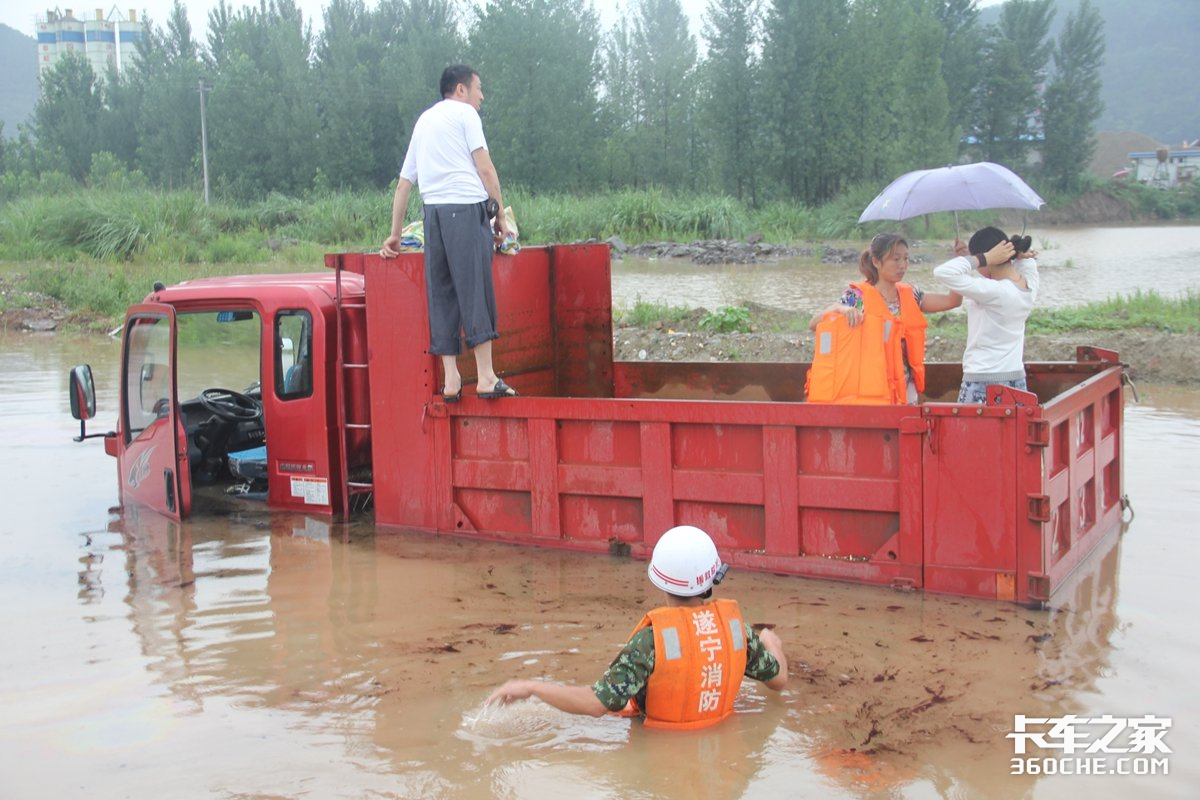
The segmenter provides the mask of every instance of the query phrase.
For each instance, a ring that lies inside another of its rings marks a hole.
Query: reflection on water
[[[1200,552],[1188,520],[1200,501],[1200,392],[1141,386],[1143,405],[1128,408],[1126,487],[1137,516],[1046,613],[999,604],[734,572],[721,590],[741,601],[749,619],[775,622],[793,661],[791,683],[781,697],[749,685],[732,721],[710,732],[670,736],[621,719],[572,718],[535,703],[486,710],[479,704],[500,681],[517,675],[592,682],[654,599],[640,562],[371,530],[369,521],[338,527],[319,517],[246,511],[174,524],[154,514],[106,512],[117,496],[113,464],[96,442],[74,445],[64,389],[68,365],[88,359],[97,370],[101,424],[115,412],[116,346],[106,341],[0,337],[0,418],[9,443],[1,455],[8,502],[0,531],[0,599],[6,608],[0,669],[0,750],[6,754],[0,796],[128,796],[495,797],[1067,797],[1190,796],[1200,773],[1185,754],[1198,751],[1200,707],[1190,674],[1197,650],[1191,570]],[[1172,771],[1169,777],[1010,777],[1012,716],[1172,715]]]
[[[1196,266],[1200,261],[1200,226],[1129,228],[1057,228],[1028,230],[1040,255],[1041,285],[1038,302],[1043,308],[1068,306],[1151,289],[1170,297],[1200,289]],[[706,307],[710,310],[747,301],[809,313],[834,301],[850,282],[861,280],[856,263],[821,264],[818,252],[814,257],[790,259],[775,264],[702,266],[674,259],[650,260],[629,258],[613,263],[614,305],[629,308],[638,301]],[[938,290],[933,268],[950,256],[948,242],[913,242],[914,261],[905,279],[922,288]]]

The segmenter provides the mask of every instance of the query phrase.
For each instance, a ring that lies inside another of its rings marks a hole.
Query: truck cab
[[[359,486],[369,486],[370,460],[367,381],[361,275],[339,272],[209,278],[154,289],[144,302],[128,309],[123,334],[117,429],[105,435],[105,450],[117,459],[122,504],[148,506],[178,520],[208,503],[220,504],[233,497],[265,501],[270,507],[340,514],[352,500],[343,489],[351,472],[359,474]],[[94,412],[89,370],[79,367],[72,374],[72,407]],[[369,491],[356,498],[360,504],[369,501]]]

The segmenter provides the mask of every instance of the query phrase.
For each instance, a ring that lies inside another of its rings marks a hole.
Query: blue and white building
[[[1128,153],[1131,162],[1129,178],[1136,181],[1158,186],[1175,186],[1184,182],[1195,180],[1200,176],[1200,140],[1185,144],[1179,149],[1160,147],[1152,152],[1136,152]]]
[[[142,23],[138,21],[136,10],[130,9],[127,19],[115,8],[106,16],[102,9],[95,9],[94,16],[86,19],[77,18],[73,9],[50,9],[37,22],[39,76],[52,67],[66,54],[73,53],[87,57],[97,77],[103,79],[111,63],[119,72],[136,57],[136,42],[142,37]]]

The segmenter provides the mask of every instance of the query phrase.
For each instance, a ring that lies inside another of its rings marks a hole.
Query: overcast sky
[[[99,0],[67,0],[56,6],[37,0],[0,0],[0,22],[28,35],[36,37],[36,20],[38,16],[44,16],[47,8],[73,9],[76,19],[94,18],[96,8],[101,8],[106,18],[115,9],[120,9],[120,14],[127,17],[131,8],[137,9],[139,18],[147,16],[163,29],[174,0],[127,0],[114,4],[109,0],[107,5]],[[208,10],[217,4],[217,0],[186,0],[185,4],[196,38],[204,39],[207,29]],[[617,7],[626,8],[628,0],[597,0],[593,5],[600,10],[602,29],[610,27],[617,20]],[[681,0],[681,5],[690,18],[692,33],[698,37],[701,30],[701,20],[709,0]],[[297,0],[306,20],[312,20],[315,29],[319,29],[326,0]],[[226,0],[232,8],[238,9],[247,4],[244,0]],[[980,5],[991,5],[1003,0],[981,0]],[[366,0],[369,7],[376,6],[375,0]],[[482,4],[487,0],[476,0]]]
[[[21,32],[36,37],[36,20],[38,16],[44,16],[47,8],[72,9],[76,19],[93,19],[97,8],[103,9],[105,17],[115,8],[128,19],[130,8],[137,9],[139,18],[148,15],[159,27],[163,27],[173,5],[173,0],[124,0],[113,5],[113,0],[107,0],[107,5],[98,0],[60,0],[57,6],[34,0],[0,0],[0,21]],[[205,38],[208,10],[217,5],[218,0],[184,0],[194,34],[199,38]],[[296,0],[306,20],[312,20],[315,30],[320,27],[323,7],[328,4],[328,0]],[[699,35],[701,18],[709,0],[681,0],[682,7],[692,20],[692,33]],[[602,28],[608,28],[617,18],[616,4],[610,0],[600,0],[593,3],[600,11]],[[238,9],[245,5],[257,5],[257,0],[251,3],[244,0],[226,0],[232,8]],[[374,8],[378,0],[365,0],[368,7]],[[623,7],[627,4],[622,0],[619,5]],[[487,0],[477,0],[481,5]]]

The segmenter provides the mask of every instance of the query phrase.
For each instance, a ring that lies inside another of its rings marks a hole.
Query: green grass
[[[124,317],[126,308],[143,300],[151,291],[155,280],[171,285],[185,280],[208,276],[324,270],[323,262],[318,258],[306,269],[297,270],[295,265],[282,261],[254,264],[239,263],[207,264],[199,271],[191,264],[179,263],[137,264],[92,262],[62,263],[32,263],[18,284],[22,290],[49,296],[61,301],[74,313],[90,318],[98,318],[102,326],[118,324]]]
[[[83,189],[71,194],[43,194],[23,197],[0,206],[0,260],[69,262],[90,259],[108,262],[252,263],[275,260],[297,263],[315,259],[318,264],[324,251],[376,249],[390,228],[390,198],[382,194],[328,194],[301,199],[274,195],[250,205],[206,204],[195,193],[154,191],[147,189],[122,190]]]
[[[104,261],[209,263],[281,260],[300,263],[334,250],[367,251],[376,249],[390,229],[391,192],[313,191],[302,197],[274,194],[253,203],[215,202],[206,206],[196,192],[165,192],[146,188],[140,180],[108,180],[93,188],[73,187],[69,192],[46,180],[0,204],[0,260]],[[858,216],[880,188],[875,184],[851,186],[836,199],[818,208],[778,200],[756,207],[720,194],[675,194],[656,188],[602,192],[586,195],[536,194],[517,186],[506,187],[505,203],[513,208],[523,244],[540,244],[621,238],[630,245],[659,240],[744,239],[754,234],[769,242],[785,244],[815,240],[865,239],[882,230],[896,230],[913,239],[949,239],[955,235],[955,216],[947,212],[904,221],[883,221],[857,225]],[[1200,183],[1169,192],[1137,185],[1106,184],[1102,189],[1128,204],[1140,218],[1171,219],[1200,217]],[[993,212],[963,212],[958,215],[960,232],[972,231],[993,219]],[[414,197],[407,218],[413,219],[420,202]]]
[[[674,306],[667,304],[644,302],[639,296],[631,308],[613,308],[614,321],[634,327],[651,327],[661,322],[665,325],[680,322],[690,313],[690,309],[685,306]]]
[[[1095,301],[1082,306],[1034,311],[1026,325],[1029,333],[1049,333],[1079,330],[1115,330],[1144,328],[1173,333],[1200,333],[1200,292],[1192,290],[1177,298],[1167,298],[1152,290],[1144,292],[1140,290],[1131,295],[1121,295],[1101,301]]]
[[[1078,331],[1150,329],[1168,333],[1200,333],[1200,292],[1189,290],[1179,297],[1166,297],[1152,290],[1143,292],[1139,290],[1130,295],[1119,295],[1077,306],[1046,309],[1035,308],[1027,321],[1026,332],[1030,334],[1042,334]],[[966,316],[961,313],[952,313],[929,316],[931,334],[944,333],[963,334],[966,329]]]

